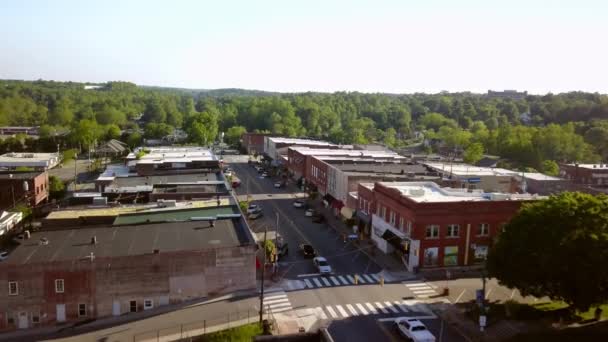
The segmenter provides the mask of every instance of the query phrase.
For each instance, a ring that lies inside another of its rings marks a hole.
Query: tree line
[[[354,92],[281,94],[241,90],[227,90],[201,91],[137,86],[127,82],[102,83],[98,89],[85,89],[83,83],[43,81],[0,81],[0,126],[41,126],[41,141],[36,144],[37,149],[55,149],[58,142],[69,147],[86,147],[110,138],[121,138],[134,147],[144,138],[160,138],[173,133],[176,128],[183,129],[192,143],[207,145],[216,140],[219,132],[225,132],[228,142],[236,143],[243,132],[265,132],[292,137],[301,136],[323,139],[342,144],[379,142],[398,149],[415,146],[423,141],[422,149],[461,154],[468,162],[476,162],[485,152],[508,159],[512,167],[531,168],[549,172],[556,162],[596,162],[608,158],[608,95],[577,92],[539,96],[530,95],[521,100],[493,98],[472,93],[409,94],[403,95],[381,94],[366,94]],[[20,142],[11,141],[7,148],[15,148]]]

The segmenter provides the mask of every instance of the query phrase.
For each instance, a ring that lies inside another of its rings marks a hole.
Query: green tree
[[[57,177],[53,175],[49,176],[49,194],[51,199],[62,199],[65,195],[65,191],[66,189],[65,184]]]
[[[235,126],[228,128],[228,129],[225,135],[226,141],[229,144],[235,146],[239,144],[242,135],[247,132],[246,128],[242,126]]]
[[[95,143],[100,137],[102,135],[102,131],[96,122],[91,120],[82,120],[77,122],[73,128],[71,134],[74,141],[81,144],[82,147],[86,150],[92,148]]]
[[[559,174],[559,166],[555,161],[551,160],[544,160],[542,163],[541,167],[541,171],[545,174],[552,176],[558,176]]]
[[[384,138],[384,144],[390,147],[395,147],[397,143],[396,132],[395,128],[389,127],[386,131]]]
[[[143,139],[142,135],[138,132],[132,132],[127,138],[126,144],[132,149],[141,145]]]
[[[118,126],[114,124],[110,124],[105,127],[105,139],[108,140],[115,139],[119,139],[121,136],[121,130]]]
[[[497,278],[501,284],[520,290],[522,295],[547,296],[555,300],[562,300],[578,310],[587,310],[593,305],[608,302],[608,241],[608,197],[603,195],[597,196],[587,194],[566,192],[551,197],[547,200],[524,204],[520,210],[506,226],[488,255],[487,266],[490,276]]]
[[[465,149],[463,158],[465,163],[473,164],[477,163],[480,159],[482,159],[484,151],[483,145],[480,143],[472,143]]]

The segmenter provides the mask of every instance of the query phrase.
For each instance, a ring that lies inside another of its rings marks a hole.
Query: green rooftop
[[[166,209],[157,211],[134,214],[122,214],[117,217],[112,225],[124,225],[146,223],[180,221],[187,221],[194,217],[214,217],[218,215],[240,214],[238,210],[235,206],[217,206],[215,207],[211,207],[188,209],[182,209],[172,210]]]

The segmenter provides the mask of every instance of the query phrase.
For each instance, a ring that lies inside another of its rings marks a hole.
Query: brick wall
[[[307,176],[306,180],[315,185],[320,193],[323,194],[327,193],[327,185],[328,169],[328,165],[324,162],[312,156],[307,159],[307,165],[306,172]]]

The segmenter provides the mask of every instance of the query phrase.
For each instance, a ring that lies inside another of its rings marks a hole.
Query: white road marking
[[[373,283],[376,281],[371,277],[368,275],[364,275],[361,277],[364,277],[368,282]]]
[[[321,278],[321,279],[325,285],[329,287],[332,286],[328,280],[324,277]]]
[[[434,290],[413,290],[412,292],[416,294],[423,294],[436,293],[436,291]]]
[[[267,307],[270,307],[271,309],[283,307],[291,307],[291,304],[288,302],[282,302],[284,303],[279,303],[269,304],[271,303],[265,304],[267,303],[263,304]]]
[[[326,306],[325,308],[332,317],[333,318],[338,318],[338,317],[337,313],[333,310],[331,306]]]
[[[365,303],[365,304],[368,308],[372,314],[376,314],[378,313],[375,307],[370,303]]]
[[[338,277],[340,280],[344,285],[348,285],[349,284],[347,280],[342,276],[338,276]]]
[[[354,278],[350,275],[345,276],[347,277],[351,284],[354,284]]]
[[[366,282],[365,280],[362,276],[358,275],[357,275],[359,283],[365,284]]]
[[[335,285],[337,286],[341,285],[340,284],[337,279],[333,276],[330,277],[330,278]]]
[[[327,319],[328,318],[324,311],[323,311],[321,307],[315,307],[314,310],[319,318],[323,319]]]
[[[386,310],[380,302],[376,302],[374,303],[377,308],[384,313],[387,314],[389,313],[388,310]]]
[[[372,274],[371,277],[372,277],[377,281],[379,282],[380,280],[379,276],[375,274]]]
[[[306,287],[313,288],[314,288],[313,284],[311,283],[309,279],[304,279],[304,281],[306,285]]]
[[[364,307],[362,304],[358,303],[356,305],[359,310],[360,311],[364,314],[362,315],[367,315],[368,313],[368,312]]]
[[[455,304],[459,302],[459,301],[462,297],[466,291],[466,289],[464,289],[456,299],[454,303]]]
[[[306,277],[319,276],[322,274],[318,273],[313,273],[309,274],[302,274],[296,276],[298,277]]]
[[[393,302],[404,312],[406,313],[410,311],[409,310],[406,305],[398,301]]]
[[[265,300],[269,300],[281,298],[287,298],[287,295],[283,293],[281,294],[276,295],[268,294],[270,295],[265,295],[264,298]]]
[[[289,302],[289,299],[287,298],[281,298],[277,299],[271,299],[273,300],[264,299],[264,304],[273,304],[278,303]]]
[[[386,308],[387,308],[395,313],[399,313],[399,311],[395,308],[391,302],[387,301],[384,302],[385,306],[386,304]]]
[[[289,307],[285,307],[276,309],[275,308],[271,308],[272,313],[277,313],[287,311],[292,309],[292,308],[290,305]]]
[[[319,287],[323,287],[323,286],[319,281],[317,278],[312,278],[313,282]]]
[[[346,308],[350,311],[353,316],[355,316],[359,315],[358,313],[351,304],[346,304]]]
[[[349,317],[348,313],[347,313],[341,305],[336,305],[337,310],[339,311],[341,315],[345,318]]]

